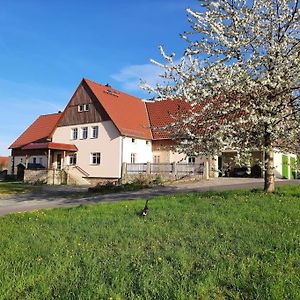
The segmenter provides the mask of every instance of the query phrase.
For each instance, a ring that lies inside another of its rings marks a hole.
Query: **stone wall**
[[[32,183],[36,183],[38,182],[43,183],[47,183],[48,181],[48,170],[45,169],[41,170],[32,170],[26,169],[24,172],[24,182]]]
[[[35,170],[25,169],[24,172],[24,182],[26,182],[34,184],[39,183],[43,183],[53,185],[67,184],[67,175],[65,171],[63,170],[52,170],[54,169],[46,170],[48,169]]]
[[[102,185],[109,184],[107,183],[118,184],[120,181],[120,179],[116,178],[99,178],[93,177],[95,178],[86,178],[86,179],[90,184],[91,186]]]

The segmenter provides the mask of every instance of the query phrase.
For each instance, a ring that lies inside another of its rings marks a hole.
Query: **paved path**
[[[220,191],[238,189],[263,188],[263,179],[235,178],[219,178],[206,181],[204,180],[196,182],[182,183],[177,183],[167,186],[141,190],[132,192],[123,192],[111,194],[104,194],[100,195],[86,196],[87,187],[50,186],[42,187],[29,194],[22,194],[10,196],[0,196],[0,215],[3,215],[14,212],[30,211],[38,209],[61,207],[76,206],[82,204],[127,200],[151,198],[157,196],[178,193],[212,191]],[[300,184],[300,180],[280,180],[276,182],[277,185]]]

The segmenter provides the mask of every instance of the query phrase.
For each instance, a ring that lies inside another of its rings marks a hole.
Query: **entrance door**
[[[286,155],[282,155],[282,176],[284,179],[288,179],[289,177],[289,173],[288,160],[288,156]]]
[[[221,177],[223,176],[223,166],[222,157],[219,156],[218,159],[218,169],[219,173],[218,171],[218,176]]]
[[[290,157],[290,179],[296,179],[296,159],[294,157]]]
[[[62,166],[62,155],[61,154],[57,154],[57,169],[61,170]]]

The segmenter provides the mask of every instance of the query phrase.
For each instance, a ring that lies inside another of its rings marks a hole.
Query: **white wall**
[[[111,121],[106,121],[99,123],[94,123],[60,127],[55,130],[53,137],[53,142],[73,144],[78,148],[77,157],[77,165],[90,175],[88,177],[119,178],[121,175],[121,140],[122,138],[115,126]],[[90,160],[92,152],[101,152],[101,160],[100,165],[92,165]],[[89,135],[87,139],[81,139],[80,131],[81,127],[88,127]],[[99,126],[99,133],[98,138],[91,138],[92,126]],[[72,128],[78,128],[78,140],[71,140],[71,132]],[[69,162],[68,157],[66,157],[68,163]]]
[[[134,139],[134,143],[131,138],[127,137],[123,137],[123,162],[130,163],[131,161],[131,153],[135,153],[136,155],[136,163],[143,163],[152,162],[153,160],[152,148],[151,141],[150,142],[149,140],[147,145],[146,140],[140,139]]]
[[[169,160],[170,158],[170,163],[175,163],[173,162],[181,163],[179,162],[187,163],[188,161],[188,159],[186,155],[187,154],[175,152],[174,151],[170,151],[170,155]]]

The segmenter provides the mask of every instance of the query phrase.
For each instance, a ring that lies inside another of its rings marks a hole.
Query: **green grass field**
[[[0,182],[0,195],[7,194],[23,193],[30,192],[34,187],[34,186],[21,183],[17,182]]]
[[[0,299],[197,299],[300,299],[300,186],[281,188],[275,195],[267,195],[260,191],[192,194],[159,197],[150,201],[149,215],[143,219],[137,215],[143,207],[145,201],[133,201],[94,205],[10,215],[0,218]]]

